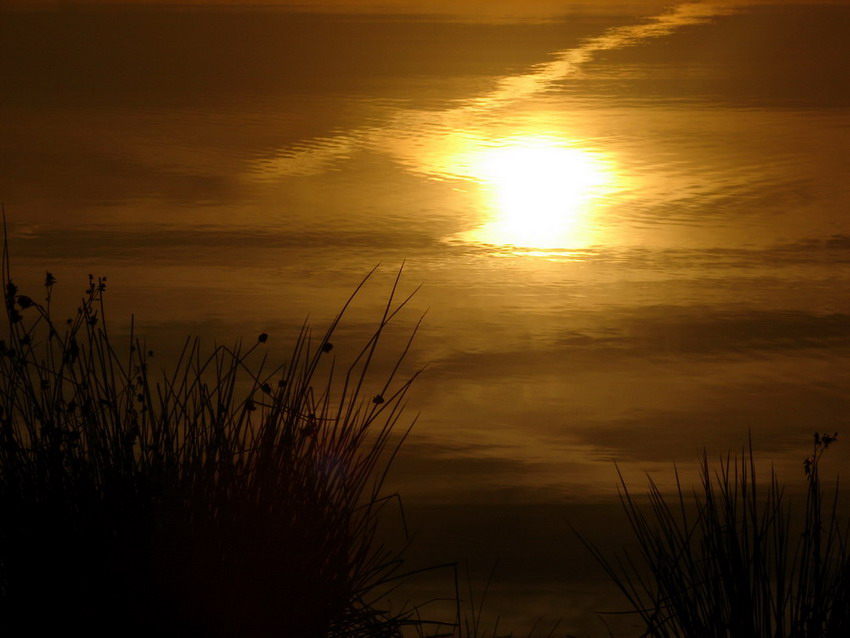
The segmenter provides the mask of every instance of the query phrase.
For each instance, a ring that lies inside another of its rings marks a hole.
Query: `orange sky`
[[[213,5],[236,6],[296,6],[307,9],[333,7],[354,9],[420,11],[486,10],[493,9],[519,11],[539,9],[562,10],[584,5],[591,7],[608,6],[622,8],[646,9],[655,6],[664,7],[685,2],[671,2],[667,0],[300,0],[75,0],[9,0],[3,4],[69,6],[103,5],[169,5],[180,6],[193,5],[198,6]],[[813,0],[703,0],[696,3],[749,5],[756,4],[811,4]],[[817,0],[817,4],[841,4],[847,0]]]
[[[668,6],[671,2],[663,0],[318,0],[314,1],[308,0],[6,0],[6,5],[31,6],[84,7],[88,5],[113,5],[234,6],[289,7],[312,11],[344,11],[425,14],[528,16],[545,16],[562,14],[567,11],[581,10],[582,4],[598,12],[600,5],[609,6],[613,9],[637,13],[643,13]]]
[[[435,14],[463,16],[492,17],[549,17],[582,10],[583,6],[597,14],[602,6],[620,13],[642,15],[660,11],[673,5],[689,3],[694,0],[675,2],[669,0],[2,0],[5,7],[83,7],[95,5],[178,6],[286,7],[309,11],[352,11],[370,13]],[[742,6],[764,4],[808,4],[813,0],[701,0],[696,0],[698,4]],[[847,0],[817,0],[818,4],[841,4]]]

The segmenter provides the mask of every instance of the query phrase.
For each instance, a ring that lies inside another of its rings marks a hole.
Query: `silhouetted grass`
[[[451,622],[443,621],[423,621],[415,627],[414,635],[419,638],[554,638],[562,621],[558,621],[550,628],[543,626],[542,619],[538,619],[527,633],[518,634],[502,632],[499,616],[485,623],[484,615],[488,595],[496,570],[494,565],[480,592],[475,592],[468,564],[466,568],[466,587],[461,587],[459,575],[459,565],[452,563],[431,568],[451,568],[454,578],[454,596],[447,599],[439,599],[443,602],[449,601],[455,606],[454,617]],[[566,633],[563,638],[575,638]]]
[[[411,609],[390,614],[380,603],[398,575],[401,558],[376,540],[377,517],[390,499],[382,493],[383,479],[404,434],[390,441],[412,379],[396,380],[409,341],[389,374],[375,383],[368,373],[384,329],[407,300],[394,303],[395,286],[373,334],[350,367],[334,374],[332,337],[343,312],[318,340],[304,327],[285,363],[270,367],[263,352],[268,336],[262,333],[250,346],[216,347],[206,353],[198,340],[187,340],[173,370],[155,373],[146,347],[134,334],[122,350],[109,335],[103,300],[107,280],[92,277],[75,316],[61,325],[52,317],[51,296],[56,280],[48,272],[42,301],[18,291],[10,275],[7,250],[2,263],[7,337],[0,344],[0,629],[4,635],[57,635],[79,630],[85,636],[397,636],[402,626],[419,623]]]
[[[837,435],[815,434],[812,454],[805,462],[807,485],[804,509],[792,510],[772,469],[766,485],[758,485],[751,444],[739,460],[728,457],[713,470],[704,454],[701,467],[701,484],[690,499],[676,476],[678,490],[673,500],[666,499],[651,478],[647,504],[640,505],[621,477],[621,502],[640,548],[640,560],[627,556],[609,559],[589,541],[582,539],[645,623],[645,637],[850,637],[850,557],[847,546],[847,527],[840,524],[837,510],[838,488],[826,504],[819,474],[820,457]]]

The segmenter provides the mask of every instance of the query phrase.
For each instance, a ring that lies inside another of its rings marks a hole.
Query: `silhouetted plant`
[[[784,490],[772,469],[766,487],[758,486],[751,444],[738,461],[727,456],[713,472],[705,454],[701,464],[701,484],[689,499],[676,473],[677,493],[671,503],[650,478],[648,503],[640,505],[620,474],[621,502],[640,548],[640,562],[627,555],[610,559],[589,541],[582,539],[645,624],[645,637],[837,637],[850,635],[850,557],[847,550],[847,527],[839,524],[837,484],[827,508],[818,469],[822,455],[838,434],[815,434],[812,454],[804,462],[807,485],[804,510],[798,514],[785,503]]]
[[[547,631],[542,625],[542,619],[538,619],[527,633],[517,635],[500,631],[500,617],[496,617],[492,625],[485,624],[483,617],[486,601],[497,568],[493,567],[480,593],[476,593],[473,586],[471,574],[468,565],[466,569],[466,583],[465,592],[461,591],[458,565],[453,563],[440,566],[452,568],[454,576],[455,593],[450,600],[455,606],[455,617],[453,622],[422,621],[415,629],[417,638],[534,638],[553,638],[561,623],[560,619]],[[563,638],[576,638],[567,633]]]
[[[401,556],[378,543],[376,536],[377,517],[391,498],[381,493],[385,474],[405,433],[391,441],[412,377],[398,382],[399,367],[410,346],[409,341],[389,373],[377,383],[367,374],[386,326],[410,298],[395,303],[396,281],[374,333],[350,366],[335,377],[330,340],[350,300],[316,344],[304,326],[286,363],[270,368],[262,352],[269,337],[263,332],[252,346],[217,347],[205,354],[198,340],[187,339],[172,371],[159,377],[152,369],[149,350],[133,332],[124,351],[115,346],[108,332],[104,303],[107,280],[92,276],[76,315],[60,326],[51,315],[51,295],[57,279],[47,272],[44,303],[21,293],[11,279],[8,251],[4,249],[2,272],[7,336],[0,344],[0,623],[5,635],[55,635],[77,629],[84,635],[267,636],[398,636],[402,626],[418,623],[413,609],[392,614],[381,609],[385,593],[399,575]]]

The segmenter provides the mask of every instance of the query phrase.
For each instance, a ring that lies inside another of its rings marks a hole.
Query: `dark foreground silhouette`
[[[396,636],[401,626],[418,623],[412,609],[384,612],[379,604],[402,562],[374,539],[379,512],[389,501],[381,492],[384,473],[405,433],[390,441],[411,379],[396,381],[398,364],[379,380],[371,379],[369,367],[385,328],[402,305],[390,298],[373,334],[352,364],[332,377],[332,336],[340,317],[317,339],[304,327],[284,364],[269,367],[262,354],[269,336],[262,333],[252,346],[217,347],[205,353],[197,340],[188,340],[175,366],[166,373],[153,370],[148,349],[133,333],[123,348],[114,345],[103,317],[106,280],[91,277],[79,309],[65,322],[51,316],[51,294],[57,279],[47,273],[43,295],[26,295],[12,282],[6,253],[2,264],[7,337],[0,343],[0,620],[7,635],[58,635],[77,630],[88,636]]]
[[[382,334],[407,300],[394,304],[395,285],[374,333],[350,365],[333,375],[333,334],[343,314],[316,340],[305,326],[284,363],[269,367],[263,354],[269,337],[262,333],[251,346],[216,347],[206,353],[197,340],[188,340],[170,372],[154,372],[146,345],[132,333],[123,348],[114,345],[104,319],[105,279],[90,278],[81,304],[70,320],[56,321],[50,312],[55,277],[47,272],[43,295],[27,296],[13,283],[5,250],[2,274],[6,323],[0,347],[0,631],[5,635],[163,636],[399,637],[404,627],[418,636],[469,638],[495,634],[480,625],[480,608],[446,623],[423,620],[420,607],[385,610],[383,600],[401,575],[402,555],[379,544],[376,523],[392,498],[382,493],[383,478],[406,433],[394,433],[405,395],[414,377],[396,380],[410,340],[385,375],[376,381],[370,371]],[[586,542],[643,622],[646,637],[847,637],[850,633],[850,560],[847,529],[838,522],[837,498],[825,502],[818,470],[821,456],[837,435],[818,435],[806,464],[807,494],[802,516],[794,517],[772,472],[766,489],[758,487],[752,452],[712,470],[703,459],[703,482],[692,499],[681,486],[671,502],[653,485],[644,504],[622,483],[623,507],[642,551],[634,560],[614,560]]]

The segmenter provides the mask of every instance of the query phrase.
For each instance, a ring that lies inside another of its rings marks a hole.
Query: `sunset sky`
[[[314,2],[299,2],[286,0],[153,0],[7,0],[6,5],[65,7],[82,7],[103,5],[126,6],[195,6],[278,7],[297,10],[340,11],[363,11],[375,13],[454,14],[488,16],[522,16],[533,17],[561,15],[565,13],[597,11],[601,10],[628,13],[655,12],[672,4],[663,0],[579,0],[566,3],[562,0],[369,0],[318,0]],[[720,0],[711,2],[712,5],[746,6],[751,5],[790,5],[811,3],[806,0]],[[841,4],[843,0],[818,0],[818,5]]]
[[[567,0],[422,0],[275,2],[6,0],[0,10],[0,188],[20,284],[38,287],[48,269],[59,277],[56,306],[72,305],[88,273],[106,274],[117,335],[131,315],[165,364],[189,333],[220,344],[268,331],[272,352],[282,356],[305,318],[324,326],[366,271],[383,264],[343,325],[334,354],[342,362],[371,331],[396,270],[404,262],[403,289],[420,288],[390,345],[398,348],[405,330],[427,313],[410,356],[410,368],[427,367],[411,393],[410,414],[421,413],[391,477],[423,532],[422,558],[471,552],[483,570],[501,559],[504,587],[494,594],[518,623],[568,607],[570,628],[606,636],[591,611],[605,602],[597,573],[590,586],[581,579],[592,563],[567,542],[567,521],[580,520],[616,543],[616,460],[627,479],[641,486],[648,471],[669,487],[674,461],[691,478],[701,449],[717,454],[739,450],[752,432],[759,457],[796,482],[814,429],[850,431],[850,189],[850,4],[840,0],[571,1]],[[850,461],[850,443],[829,450],[832,470]]]

